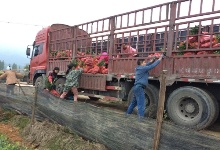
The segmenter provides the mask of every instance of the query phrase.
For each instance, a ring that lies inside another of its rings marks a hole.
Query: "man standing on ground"
[[[10,95],[14,95],[14,88],[16,83],[18,83],[18,81],[17,77],[19,78],[23,78],[23,75],[14,71],[13,71],[9,68],[8,67],[4,74],[3,73],[0,77],[0,79],[2,79],[6,78],[6,89],[7,87],[6,92],[6,96],[9,96],[10,92],[12,94]]]
[[[163,58],[163,55],[161,55],[159,59],[154,62],[154,60],[153,58],[150,62],[146,63],[144,59],[140,59],[137,61],[137,65],[138,65],[135,69],[135,81],[133,90],[134,94],[133,99],[127,110],[126,114],[131,114],[133,110],[137,105],[138,109],[138,114],[140,121],[143,119],[146,105],[145,94],[144,89],[145,91],[146,86],[148,85],[148,81],[149,71],[155,67],[160,63],[162,58]]]

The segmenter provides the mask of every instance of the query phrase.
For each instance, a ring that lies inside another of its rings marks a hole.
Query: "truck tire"
[[[157,115],[158,102],[159,98],[159,89],[155,86],[151,84],[148,85],[149,87],[152,91],[153,99],[152,98],[151,103],[153,104],[149,105],[148,110],[146,113],[148,113],[145,115],[151,118],[154,118],[155,119]]]
[[[188,87],[182,87],[177,89],[172,92],[167,101],[167,109],[168,115],[173,122],[179,125],[198,130],[204,129],[205,128],[212,124],[216,119],[216,114],[220,113],[216,106],[216,100],[209,94],[203,90],[195,87],[186,86]]]
[[[159,93],[158,89],[154,86],[150,84],[146,87],[145,92],[146,105],[145,116],[147,116],[145,117],[156,118],[157,109],[158,103],[158,93]],[[128,104],[127,102],[128,106],[131,102],[133,98],[133,87],[132,87],[128,95]],[[137,114],[138,108],[136,107],[133,112]]]
[[[38,79],[35,80],[35,87],[37,87],[41,89],[43,89],[43,78],[44,77],[40,76],[36,78]]]
[[[214,117],[212,121],[208,126],[209,126],[215,123],[215,122],[218,118],[219,114],[219,104],[217,100],[213,94],[207,90],[205,89],[201,89],[205,91],[203,92],[206,92],[206,94],[208,94],[210,96],[214,103],[215,109],[216,109]]]
[[[64,78],[60,78],[56,81],[55,86],[56,84],[56,91],[60,94],[62,94],[65,82],[66,79]]]

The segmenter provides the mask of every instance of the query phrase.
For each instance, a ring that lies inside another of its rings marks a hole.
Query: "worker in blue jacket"
[[[138,109],[138,116],[141,121],[144,116],[145,108],[146,106],[145,93],[144,91],[147,85],[148,85],[148,81],[149,71],[158,65],[161,61],[163,57],[163,53],[158,60],[154,61],[154,59],[151,59],[147,64],[144,59],[140,59],[137,61],[137,65],[138,65],[135,69],[135,81],[133,90],[134,94],[133,99],[131,103],[128,108],[126,113],[127,115],[132,113],[133,110],[137,105]]]

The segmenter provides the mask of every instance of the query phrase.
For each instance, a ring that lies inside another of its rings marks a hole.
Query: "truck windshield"
[[[32,57],[34,57],[38,55],[39,51],[38,47],[40,46],[34,46],[32,54]]]
[[[32,58],[37,56],[43,52],[43,47],[44,43],[39,43],[41,44],[34,45],[33,48],[32,54]]]

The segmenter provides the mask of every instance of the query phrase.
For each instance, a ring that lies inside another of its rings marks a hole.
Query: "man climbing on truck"
[[[64,85],[64,89],[62,95],[59,97],[62,99],[64,99],[66,95],[67,95],[69,90],[71,90],[74,95],[74,100],[76,103],[78,96],[78,89],[77,89],[79,85],[79,76],[82,74],[83,70],[82,68],[76,69],[76,64],[71,63],[68,65],[68,69],[66,73],[66,81]]]
[[[161,61],[164,55],[162,54],[159,59],[155,61],[155,59],[151,59],[147,64],[144,59],[140,59],[137,61],[137,65],[138,65],[135,69],[135,80],[133,92],[134,92],[133,100],[132,101],[128,108],[126,113],[127,115],[132,113],[133,109],[137,106],[138,107],[138,111],[139,121],[141,121],[142,120],[144,116],[146,103],[145,98],[145,93],[144,91],[147,85],[148,85],[148,81],[149,71],[158,65]]]

